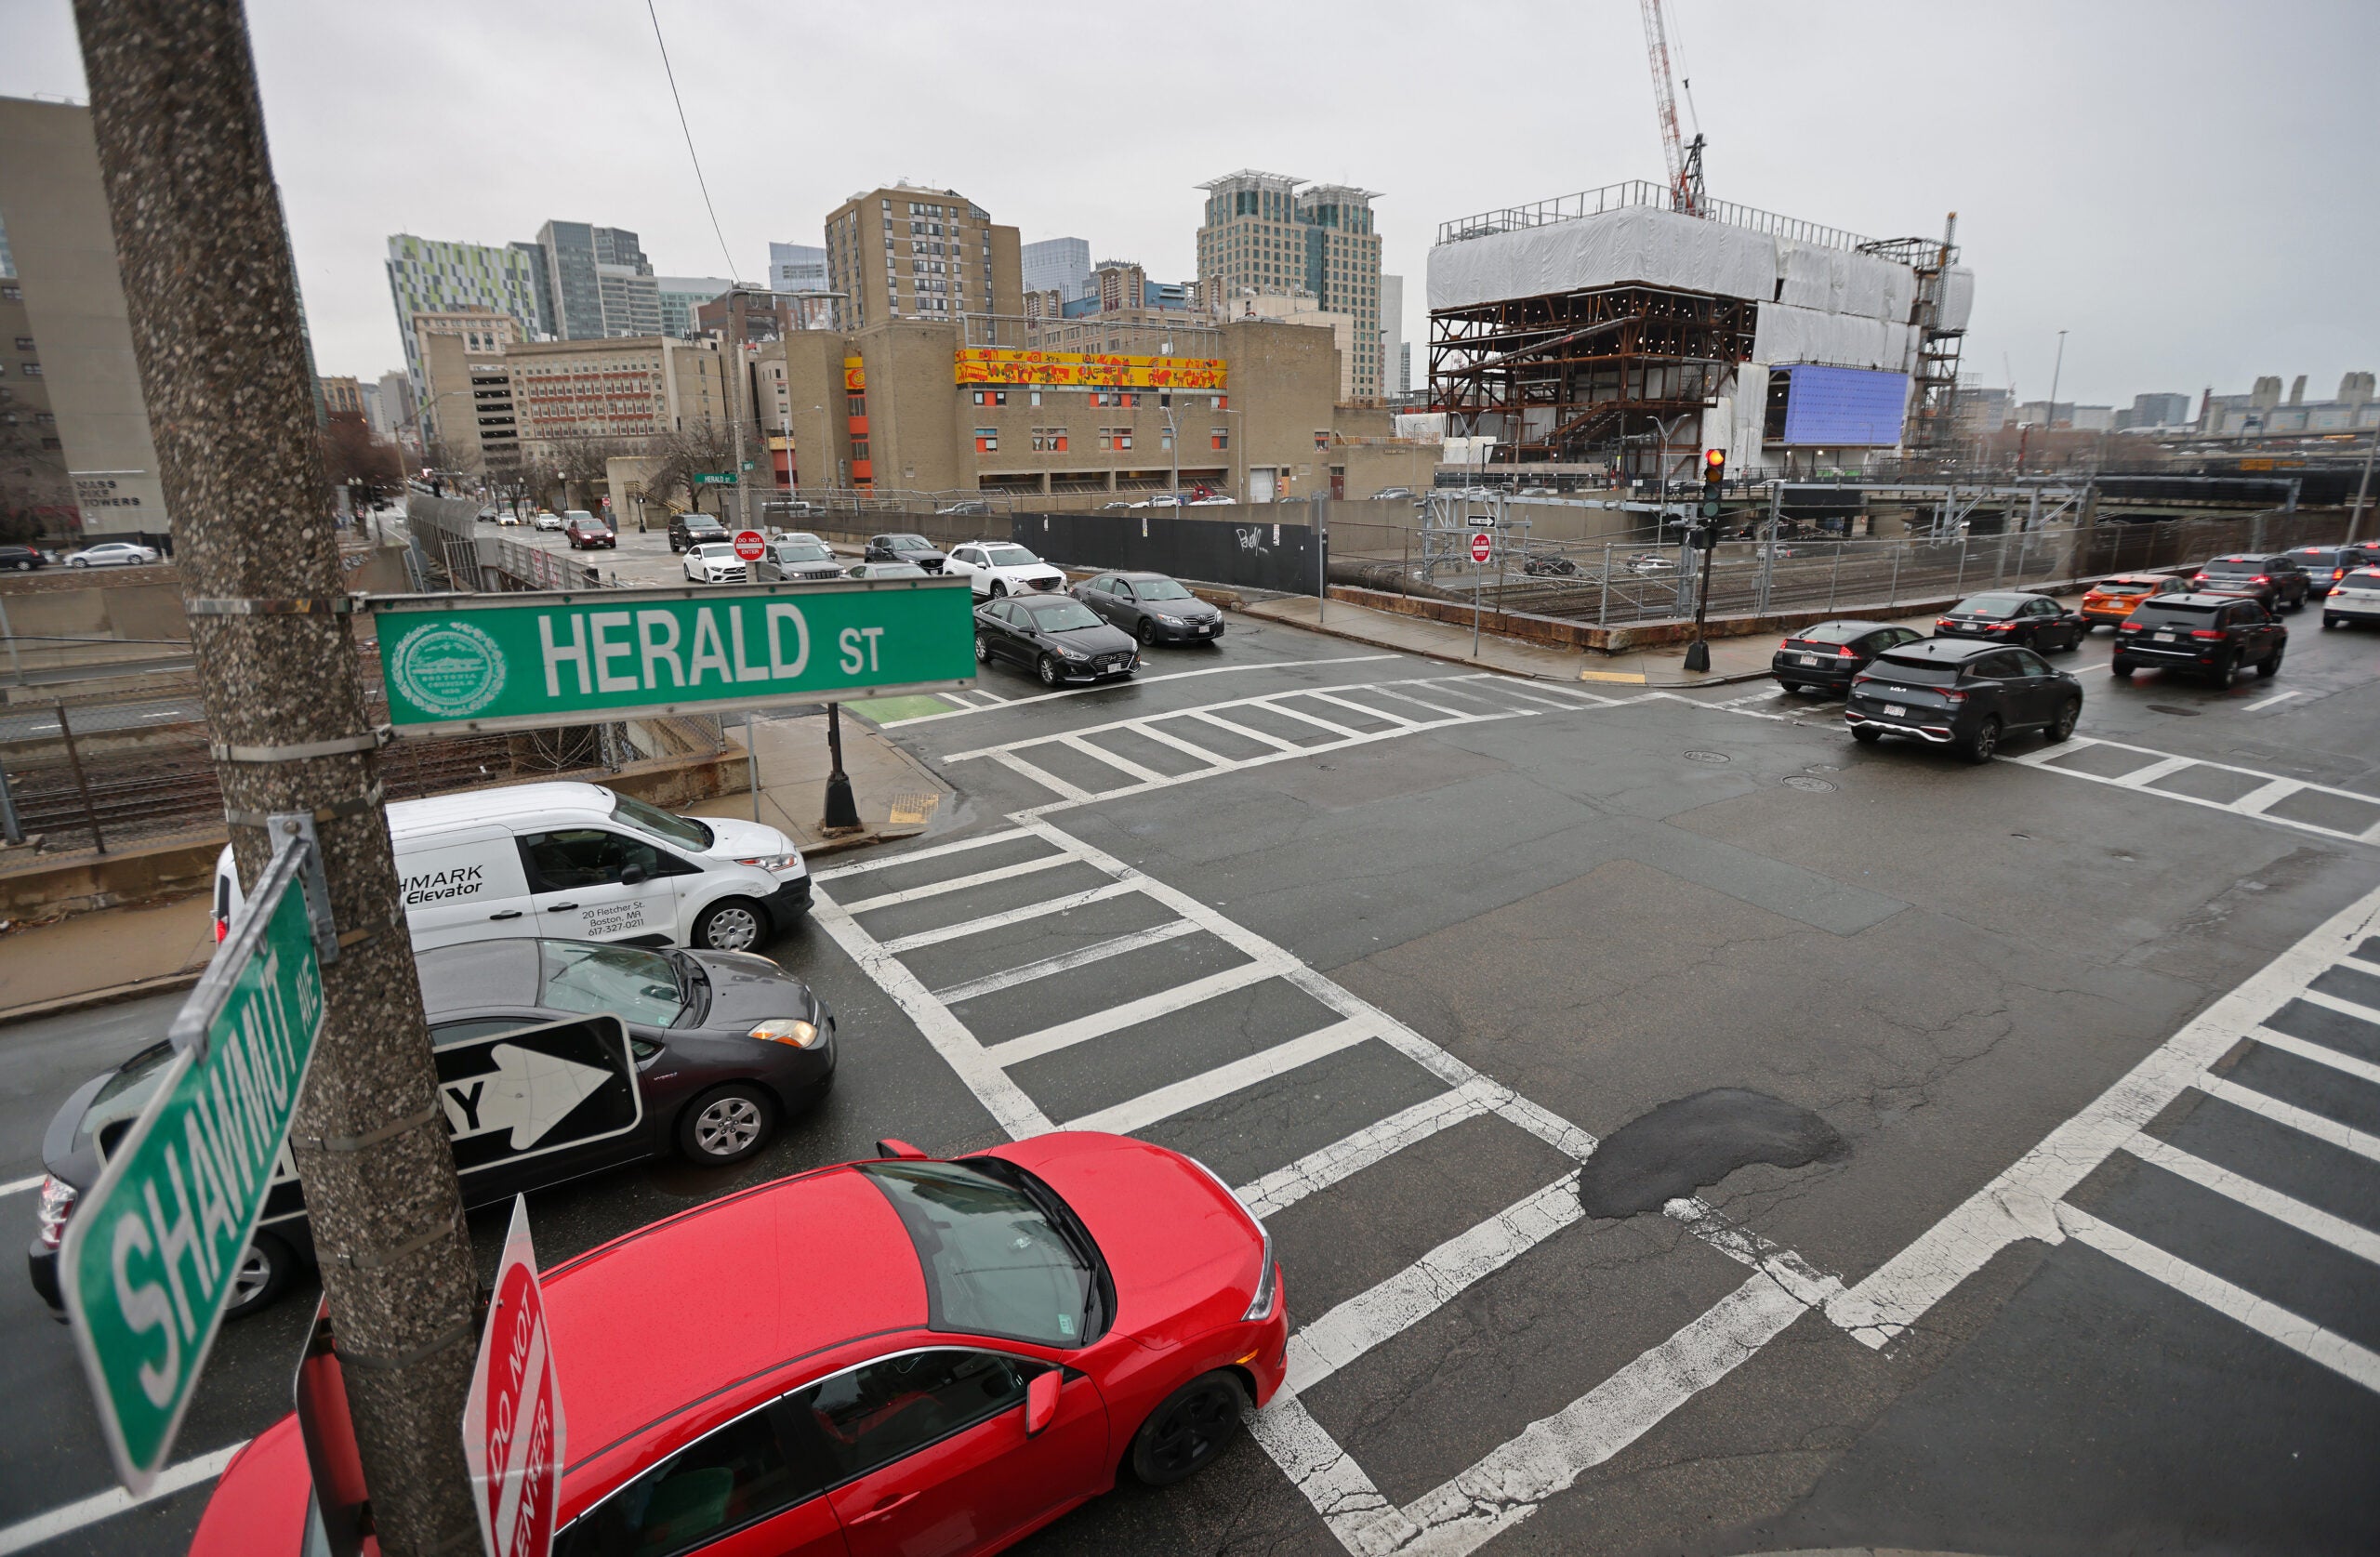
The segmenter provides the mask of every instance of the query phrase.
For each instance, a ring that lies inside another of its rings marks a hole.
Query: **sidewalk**
[[[754,726],[761,785],[757,819],[785,831],[805,852],[836,851],[927,832],[940,819],[956,792],[847,708],[840,723],[844,768],[852,785],[862,826],[857,833],[827,837],[820,824],[829,767],[826,716],[758,719]],[[753,796],[743,781],[743,727],[731,721],[725,730],[737,758],[730,776],[737,790],[688,807],[690,814],[752,819],[755,814]]]
[[[26,926],[0,934],[0,1023],[148,994],[190,987],[205,967],[214,950],[210,897],[200,892],[166,903],[110,909]]]

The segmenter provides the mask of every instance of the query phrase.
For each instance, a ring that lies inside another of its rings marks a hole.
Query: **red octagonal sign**
[[[560,1474],[566,1456],[566,1426],[523,1199],[517,1198],[464,1414],[462,1433],[477,1516],[490,1557],[549,1557],[558,1521]]]
[[[1489,561],[1491,550],[1491,536],[1487,531],[1479,531],[1472,535],[1470,543],[1470,555],[1474,563],[1484,564]]]
[[[765,538],[760,532],[747,529],[738,533],[733,541],[736,555],[747,563],[759,561],[765,550]]]

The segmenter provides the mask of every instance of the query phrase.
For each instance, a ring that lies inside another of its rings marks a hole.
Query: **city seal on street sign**
[[[468,622],[436,622],[415,628],[400,638],[387,666],[390,682],[403,685],[409,701],[443,718],[464,718],[486,708],[504,690],[508,671],[501,649],[488,634]]]
[[[734,550],[738,558],[747,563],[759,561],[765,549],[765,538],[760,531],[747,529],[739,532],[734,538]]]
[[[464,1411],[461,1432],[476,1514],[489,1557],[549,1557],[558,1524],[560,1479],[567,1450],[566,1421],[523,1197],[517,1195]]]
[[[317,950],[302,881],[312,843],[292,838],[263,870],[247,911],[177,1016],[168,1033],[177,1053],[65,1233],[60,1260],[62,1295],[118,1476],[136,1496],[145,1491],[167,1459],[263,1209],[310,1066],[324,1009]]]

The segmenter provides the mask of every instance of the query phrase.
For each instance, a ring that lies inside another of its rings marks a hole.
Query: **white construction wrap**
[[[1774,299],[1801,308],[1905,323],[1910,319],[1915,297],[1915,274],[1908,267],[1871,255],[1778,239],[1774,241],[1777,256],[1776,279],[1784,284]]]
[[[1971,269],[1953,266],[1946,271],[1937,327],[1944,330],[1956,331],[1965,329],[1969,322],[1974,298],[1975,278]]]
[[[1431,250],[1427,279],[1428,306],[1434,310],[1633,283],[1745,298],[1771,298],[1778,274],[1776,241],[1763,234],[1648,206],[1632,206],[1586,218],[1441,244]]]
[[[1762,364],[1813,363],[1897,371],[1907,371],[1912,329],[1907,324],[1778,303],[1760,304],[1752,362]]]

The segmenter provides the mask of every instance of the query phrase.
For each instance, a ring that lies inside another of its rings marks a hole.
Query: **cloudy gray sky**
[[[1937,232],[1951,208],[1979,285],[1965,364],[1985,382],[2046,394],[2057,329],[2069,329],[2059,398],[2122,404],[2144,390],[2242,391],[2256,374],[2308,375],[2308,395],[2327,398],[2345,370],[2380,368],[2380,173],[2370,84],[2380,55],[2380,5],[2369,0],[2017,4],[2003,0],[1671,0],[1715,196],[1877,236]],[[1637,7],[1626,0],[1210,4],[1172,12],[1091,4],[655,0],[737,276],[759,280],[770,240],[816,243],[824,215],[852,191],[899,179],[957,189],[1032,240],[1071,234],[1171,280],[1192,274],[1201,180],[1245,165],[1378,189],[1387,270],[1408,276],[1408,339],[1426,338],[1421,281],[1435,224],[1476,211],[1662,172]],[[662,274],[730,274],[695,187],[643,0],[408,0],[408,4],[250,0],[263,97],[323,372],[376,375],[402,361],[381,261],[390,232],[504,243],[557,218],[633,228]],[[0,95],[86,96],[67,0],[0,0]]]

